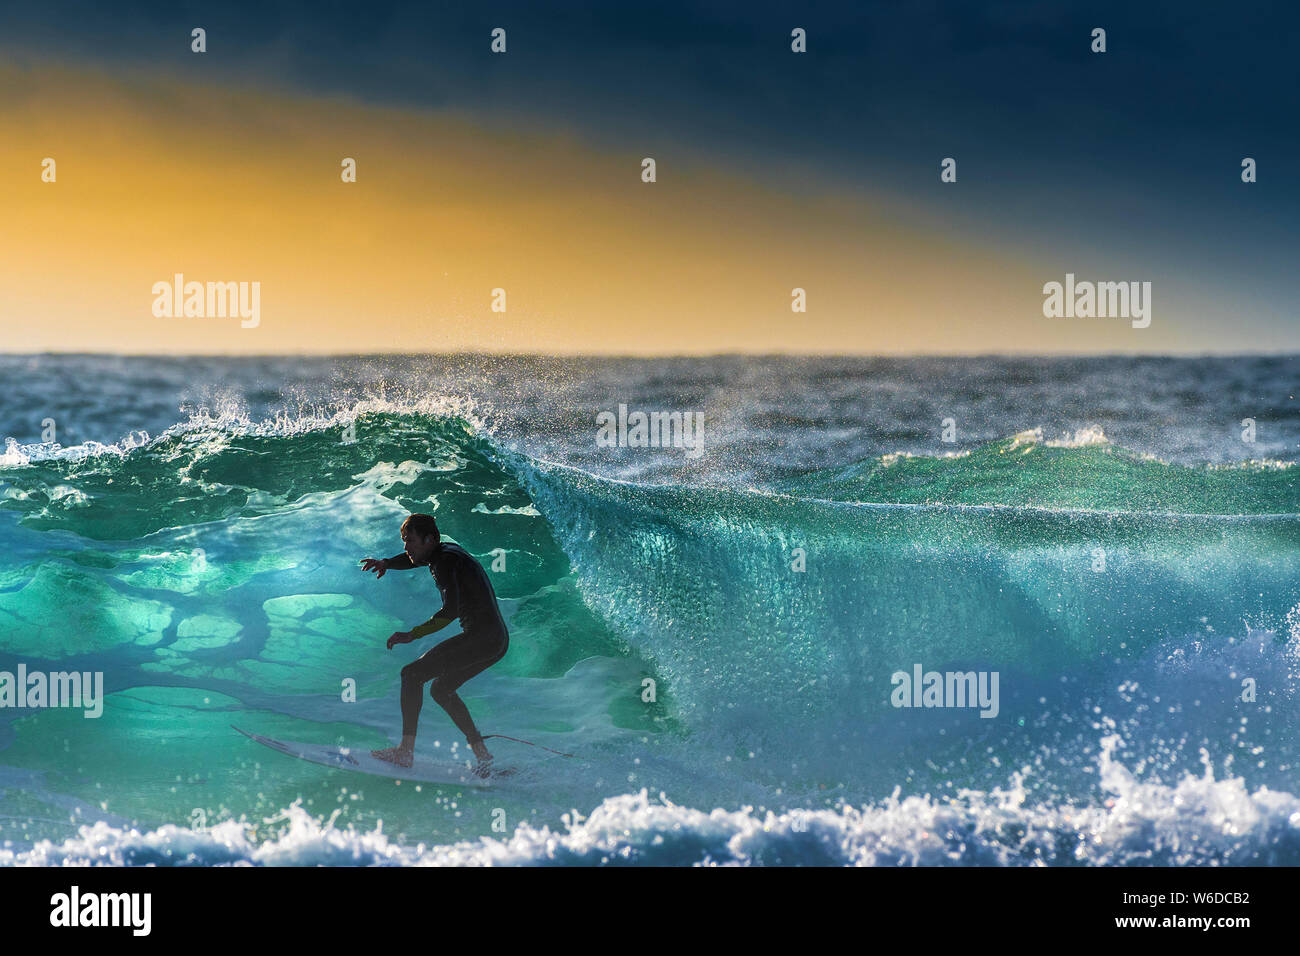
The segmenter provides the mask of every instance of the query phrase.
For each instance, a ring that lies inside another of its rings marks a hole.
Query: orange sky
[[[981,239],[905,224],[905,211],[841,192],[782,194],[719,167],[692,166],[660,152],[656,184],[640,182],[640,155],[602,153],[564,135],[482,128],[463,116],[371,107],[353,102],[188,86],[153,77],[0,67],[0,175],[4,228],[0,233],[0,351],[258,353],[480,350],[664,354],[758,351],[899,353],[926,352],[1178,350],[1167,322],[1135,334],[1124,321],[1053,322],[1042,317],[1041,285],[1063,273]],[[261,282],[261,324],[253,330],[219,318],[154,318],[152,285],[178,272],[189,280]],[[808,314],[792,314],[789,295],[796,285],[808,290]],[[358,183],[340,182],[340,160],[350,155],[358,162]],[[58,182],[41,183],[41,159],[56,159]],[[489,310],[496,286],[507,292],[506,314]]]

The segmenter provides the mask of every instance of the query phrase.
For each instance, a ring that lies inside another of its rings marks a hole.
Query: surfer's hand
[[[367,558],[362,560],[362,571],[374,571],[377,578],[382,578],[388,569],[387,559],[380,559]]]
[[[396,644],[409,643],[415,639],[413,635],[409,632],[394,632],[389,638],[387,642],[387,648],[392,649]]]

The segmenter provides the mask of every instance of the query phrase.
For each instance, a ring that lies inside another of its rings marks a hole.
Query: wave
[[[592,755],[594,770],[573,773],[532,806],[570,808],[579,793],[604,796],[590,819],[559,836],[526,824],[510,840],[419,849],[379,832],[342,831],[289,807],[287,836],[257,842],[230,829],[134,828],[106,820],[80,843],[41,844],[11,861],[106,858],[253,863],[320,860],[367,862],[645,862],[1040,863],[1296,860],[1293,784],[1300,513],[1293,467],[1260,461],[1229,468],[1173,466],[1112,447],[1098,431],[1053,444],[1030,432],[946,458],[883,457],[758,488],[629,482],[538,459],[495,441],[487,413],[436,401],[380,403],[268,422],[198,415],[156,437],[77,451],[14,445],[0,468],[0,657],[104,672],[122,748],[169,721],[194,730],[193,761],[211,763],[202,742],[211,707],[249,710],[288,739],[331,739],[341,724],[381,738],[392,730],[395,663],[378,638],[418,618],[433,589],[426,577],[391,575],[380,585],[357,569],[358,557],[396,553],[398,524],[408,511],[432,511],[446,535],[490,563],[512,632],[511,654],[480,681],[485,696],[474,704],[501,731]],[[920,663],[928,670],[997,671],[1002,679],[1001,719],[984,720],[973,711],[902,711],[888,705],[892,674]],[[141,795],[124,769],[103,768],[120,814],[132,819],[187,819],[185,796]],[[38,743],[58,716],[30,715],[7,727],[5,762],[56,773],[62,765]],[[1121,734],[1139,775],[1127,783],[1096,734]],[[1182,779],[1190,753],[1201,751],[1237,776]],[[626,792],[632,778],[655,781],[677,805]],[[337,700],[340,675],[355,679],[361,702],[350,711]],[[1196,835],[1213,807],[1222,839]],[[1244,678],[1258,683],[1258,705],[1241,700]],[[1123,797],[1119,806],[1098,795],[1098,780]],[[828,798],[875,809],[825,808]]]

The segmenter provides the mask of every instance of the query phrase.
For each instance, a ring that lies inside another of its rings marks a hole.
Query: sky
[[[573,354],[849,353],[875,354],[1300,352],[1300,322],[1293,288],[1300,207],[1300,92],[1293,76],[1300,11],[1286,3],[720,3],[55,3],[0,8],[0,351],[253,354],[471,350]],[[1077,280],[1151,282],[1151,324],[1138,329],[1125,317],[1045,317],[1043,285]],[[258,283],[260,309],[252,328],[231,317],[155,315],[155,285],[185,281]],[[1241,182],[1242,158],[1257,160],[1257,182]],[[206,30],[206,53],[191,52],[192,28]],[[806,30],[807,53],[791,51],[793,28]],[[956,182],[941,182],[941,161],[956,159]],[[1106,29],[1106,53],[1091,52],[1095,27]],[[343,159],[356,160],[356,182],[341,181]],[[505,53],[490,50],[495,27],[506,30]],[[642,181],[644,158],[656,160],[656,182]],[[806,312],[792,312],[793,290],[804,289]],[[55,182],[42,181],[44,159],[55,160]]]

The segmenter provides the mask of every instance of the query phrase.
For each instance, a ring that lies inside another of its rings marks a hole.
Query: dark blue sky
[[[1234,156],[1244,148],[1279,158],[1296,145],[1298,8],[1294,3],[1191,4],[1184,2],[1053,4],[1034,2],[958,3],[553,3],[437,4],[423,3],[99,3],[86,0],[11,6],[0,14],[5,52],[78,62],[111,62],[144,70],[193,68],[186,37],[193,24],[208,28],[209,52],[204,68],[235,80],[490,115],[519,115],[549,126],[560,122],[610,139],[668,134],[707,150],[729,151],[760,160],[773,153],[859,177],[864,169],[904,170],[923,158],[947,148],[981,150],[1020,167],[998,171],[997,181],[1021,182],[1026,159],[1072,161],[1081,170],[1101,160],[1143,182],[1196,181],[1201,151]],[[1141,171],[1180,148],[1194,150],[1188,161],[1155,176]],[[510,32],[509,56],[490,55],[487,32],[498,24]],[[802,57],[789,54],[789,30],[806,27],[811,51]],[[1091,27],[1107,28],[1110,50],[1102,57],[1088,52]]]

